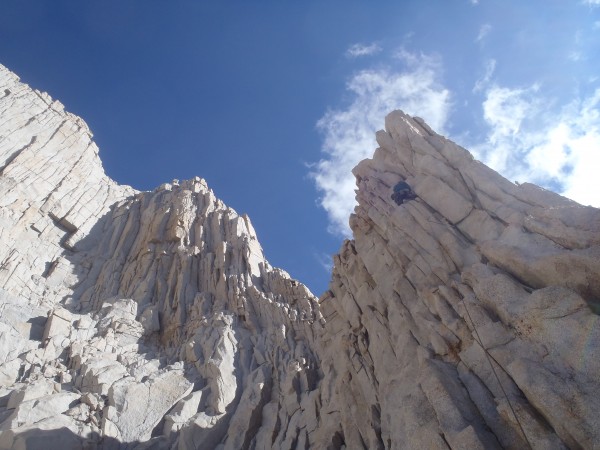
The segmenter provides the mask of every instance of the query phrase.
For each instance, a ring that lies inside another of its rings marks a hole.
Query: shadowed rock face
[[[396,111],[386,118],[386,131],[379,131],[376,155],[355,167],[358,205],[350,220],[355,240],[345,242],[336,258],[330,289],[317,300],[308,289],[266,261],[249,219],[222,204],[200,178],[166,184],[151,192],[139,192],[106,178],[88,127],[47,95],[33,91],[0,65],[0,448],[260,449],[333,448],[594,448],[600,440],[600,327],[595,310],[600,302],[600,212],[529,184],[514,185],[480,163],[465,150],[431,131],[421,120]],[[393,188],[403,180],[415,195],[396,204]]]

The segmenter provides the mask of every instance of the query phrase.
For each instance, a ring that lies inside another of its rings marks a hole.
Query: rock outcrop
[[[600,323],[596,314],[600,297],[600,211],[574,202],[530,184],[514,185],[476,160],[467,151],[435,133],[421,120],[396,111],[386,118],[386,130],[376,133],[379,146],[372,159],[362,161],[355,169],[358,205],[350,221],[355,240],[345,242],[336,260],[330,291],[319,299],[326,325],[321,341],[325,350],[319,354],[324,374],[321,417],[335,413],[340,424],[338,432],[348,448],[415,448],[510,449],[600,448]],[[390,198],[395,184],[403,180],[412,187],[417,198],[398,205]]]
[[[355,239],[344,243],[336,259],[330,289],[317,300],[306,287],[266,261],[249,219],[224,205],[200,178],[166,184],[149,193],[114,184],[104,173],[90,131],[82,120],[64,111],[61,104],[19,82],[18,78],[0,65],[0,449],[95,448],[159,449],[446,448],[598,448],[600,421],[600,212],[529,184],[514,185],[472,158],[467,151],[433,132],[422,120],[396,112],[386,117],[386,131],[379,131],[376,155],[355,167],[358,206],[350,220]],[[414,190],[403,202],[392,200],[394,186],[402,180]]]
[[[104,173],[91,133],[81,119],[65,112],[61,104],[19,82],[15,75],[2,67],[0,113],[0,448],[51,448],[87,448],[91,446],[136,448],[212,448],[221,442],[226,448],[271,447],[273,440],[290,443],[298,438],[287,431],[289,422],[314,390],[318,376],[314,342],[321,320],[317,300],[306,287],[267,263],[249,219],[226,207],[200,179],[162,185],[153,192],[142,193],[114,183]],[[263,422],[263,411],[274,411],[271,424]]]

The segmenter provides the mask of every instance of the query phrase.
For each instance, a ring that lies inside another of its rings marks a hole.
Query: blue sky
[[[47,92],[88,123],[93,132],[107,173],[119,182],[147,191],[166,181],[202,176],[221,199],[241,213],[249,213],[269,261],[309,286],[318,296],[327,288],[331,255],[339,249],[354,202],[352,166],[375,151],[374,131],[383,127],[384,114],[396,108],[425,118],[433,128],[474,152],[477,158],[491,165],[513,181],[532,181],[586,203],[600,206],[600,13],[600,0],[537,0],[340,1],[104,1],[100,2],[3,0],[0,16],[0,61],[33,87]]]

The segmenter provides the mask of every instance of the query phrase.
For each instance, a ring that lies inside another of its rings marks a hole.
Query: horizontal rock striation
[[[472,158],[467,151],[433,132],[423,121],[395,111],[386,118],[386,131],[379,131],[376,155],[355,167],[358,205],[350,220],[355,239],[345,242],[335,260],[330,289],[317,300],[307,288],[267,262],[248,217],[225,206],[200,178],[165,184],[148,193],[114,183],[104,173],[90,131],[82,120],[64,111],[63,105],[19,82],[18,77],[0,65],[0,449],[197,449],[486,448],[534,449],[597,448],[600,437],[600,323],[600,210],[582,206],[530,184],[514,185]]]

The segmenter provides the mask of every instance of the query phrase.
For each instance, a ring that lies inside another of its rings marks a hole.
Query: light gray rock
[[[531,185],[515,186],[475,160],[464,150],[427,128],[423,122],[396,111],[386,118],[386,131],[377,132],[379,146],[373,159],[362,161],[356,168],[358,205],[350,222],[355,239],[345,243],[336,262],[330,290],[319,303],[326,322],[321,340],[326,346],[319,354],[325,378],[321,381],[322,417],[331,417],[328,430],[337,430],[337,442],[351,448],[376,447],[369,435],[374,431],[380,446],[388,448],[596,448],[598,424],[597,401],[600,386],[596,364],[600,350],[597,283],[600,210],[580,205]],[[417,194],[417,198],[397,206],[390,197],[395,183],[406,179]],[[319,445],[328,446],[332,431],[317,438]]]
[[[65,111],[61,104],[19,82],[18,77],[0,65],[0,92],[10,92],[0,98],[0,370],[6,401],[0,409],[5,449],[34,444],[36,424],[44,423],[39,432],[54,442],[77,448],[90,432],[108,447],[196,448],[199,442],[216,446],[223,440],[251,444],[259,431],[263,405],[271,398],[272,380],[284,379],[292,361],[304,361],[303,370],[316,378],[315,336],[323,323],[316,299],[308,289],[266,261],[250,220],[222,204],[201,178],[164,184],[152,192],[139,192],[113,182],[104,173],[92,135],[83,121]],[[295,389],[275,393],[293,414],[303,403]],[[316,389],[316,381],[299,377],[304,389]],[[41,398],[52,410],[35,403]],[[276,432],[287,436],[285,428]]]
[[[85,450],[89,448],[97,448],[98,439],[92,435],[94,429],[88,426],[81,425],[65,415],[59,415],[42,420],[32,425],[28,425],[5,431],[0,434],[0,449],[5,450],[11,449],[14,450],[42,450],[53,449],[76,450]]]
[[[47,418],[56,416],[68,410],[73,404],[79,400],[80,396],[76,393],[64,392],[60,392],[27,400],[21,401],[14,409],[11,415],[0,424],[0,429],[5,430],[16,428],[24,425],[33,424]]]
[[[167,436],[179,430],[191,419],[198,413],[203,405],[202,401],[206,396],[206,392],[199,390],[191,393],[180,400],[169,412],[165,417],[165,425],[164,432]]]
[[[118,430],[118,435],[126,442],[131,442],[135,440],[147,440],[151,437],[152,431],[158,424],[169,410],[183,397],[191,392],[193,386],[184,376],[181,369],[168,370],[155,376],[143,383],[137,383],[129,378],[124,378],[112,384],[108,396],[108,405],[116,410],[117,414],[112,421]]]
[[[355,168],[358,204],[350,220],[355,239],[343,243],[335,262],[330,289],[317,300],[306,287],[266,261],[249,218],[225,206],[200,178],[163,184],[152,192],[139,192],[110,180],[104,173],[92,135],[82,120],[68,113],[60,103],[18,81],[18,77],[0,65],[0,163],[0,449],[45,448],[167,449],[424,448],[594,449],[600,441],[600,320],[600,212],[529,184],[514,185],[474,159],[466,150],[434,132],[421,120],[396,111],[386,117],[386,129],[377,133],[378,150]],[[417,196],[399,206],[391,198],[393,185],[406,180]]]

